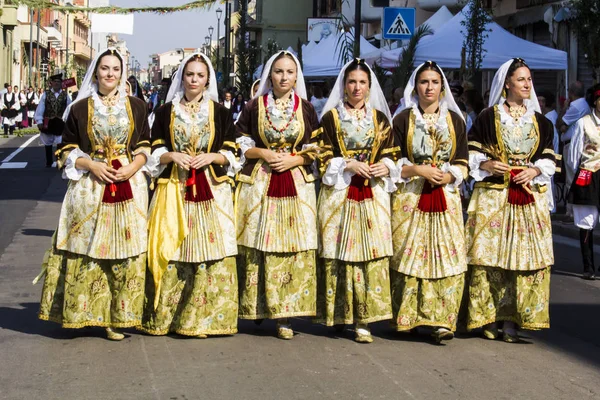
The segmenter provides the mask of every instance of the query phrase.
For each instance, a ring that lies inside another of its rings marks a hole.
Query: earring
[[[505,87],[502,91],[502,97],[506,98],[507,96],[506,88]]]
[[[344,92],[344,102],[347,102],[348,100],[348,95],[346,89]]]

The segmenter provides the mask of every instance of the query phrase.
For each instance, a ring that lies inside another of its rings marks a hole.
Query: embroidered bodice
[[[437,121],[428,118],[424,118],[418,110],[411,110],[415,117],[414,132],[412,132],[412,148],[414,163],[419,164],[442,163],[450,161],[453,145],[453,140],[448,122],[448,110],[442,110]]]
[[[114,106],[107,106],[102,103],[97,94],[93,94],[92,99],[94,104],[93,111],[93,115],[91,121],[93,138],[95,142],[96,154],[106,156],[110,153],[111,157],[117,156],[122,156],[127,154],[127,144],[131,131],[132,125],[127,108],[127,97],[121,97]]]
[[[349,156],[360,161],[364,161],[368,160],[374,143],[375,135],[375,127],[372,108],[368,106],[363,115],[359,116],[349,112],[341,102],[337,107],[340,123],[340,128],[342,132],[343,144]]]
[[[301,107],[301,99],[297,98],[298,104],[295,104],[295,94],[293,93],[288,101],[276,101],[271,91],[267,96],[267,102],[265,110],[264,133],[271,149],[290,152],[300,133],[301,127],[301,123],[297,114],[297,108]]]
[[[186,153],[192,155],[207,152],[209,146],[210,136],[209,111],[209,102],[204,100],[200,102],[199,111],[190,115],[185,110],[178,100],[173,102],[173,131],[175,146],[175,151]]]

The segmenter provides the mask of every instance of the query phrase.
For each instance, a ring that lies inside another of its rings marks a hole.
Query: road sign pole
[[[360,41],[361,35],[360,30],[361,32],[362,0],[355,0],[355,25],[354,29],[355,33],[354,42],[354,58],[360,58]]]

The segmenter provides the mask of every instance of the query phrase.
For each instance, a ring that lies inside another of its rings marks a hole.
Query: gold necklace
[[[100,99],[103,105],[107,107],[115,107],[119,99],[118,93],[116,93],[112,95],[108,95],[104,96],[100,94]]]
[[[198,101],[189,101],[185,95],[184,94],[183,99],[185,102],[183,105],[184,110],[190,117],[195,118],[200,111],[201,107],[201,103],[203,98],[202,96]]]
[[[509,115],[513,118],[514,122],[517,123],[524,116],[527,111],[527,109],[525,105],[519,105],[511,106],[507,101]]]

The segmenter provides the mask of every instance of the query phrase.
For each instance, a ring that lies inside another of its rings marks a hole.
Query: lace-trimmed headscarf
[[[491,107],[497,104],[504,103],[506,100],[505,85],[509,69],[513,64],[517,62],[528,68],[529,68],[523,59],[519,58],[514,58],[509,60],[499,68],[494,77],[490,94],[488,106]],[[531,84],[530,99],[536,112],[541,113],[541,109],[537,97],[533,84]]]
[[[254,98],[267,94],[273,88],[272,83],[270,78],[271,70],[275,61],[283,54],[292,58],[296,64],[297,68],[297,78],[294,90],[297,95],[301,98],[307,101],[307,92],[304,77],[299,60],[297,58],[294,54],[288,51],[280,51],[271,57],[267,62],[263,70],[260,80],[260,84]]]
[[[166,98],[166,102],[178,101],[183,97],[185,90],[183,84],[183,80],[185,67],[190,60],[195,59],[202,58],[208,67],[209,79],[206,87],[204,93],[211,100],[218,102],[218,91],[216,74],[209,58],[203,54],[198,52],[193,54],[192,54],[182,60],[176,73],[172,78],[172,82]]]
[[[84,100],[98,92],[98,85],[96,75],[96,71],[99,61],[105,56],[112,55],[117,57],[121,62],[121,67],[122,67],[120,80],[118,84],[118,93],[124,96],[126,95],[125,86],[127,81],[125,67],[122,56],[116,48],[110,47],[105,51],[97,55],[90,65],[83,80],[78,92],[77,99],[70,104],[66,109],[63,115],[63,120],[66,121],[72,107],[79,102]]]
[[[405,108],[418,108],[419,104],[418,96],[416,90],[416,82],[417,76],[425,66],[429,66],[433,67],[433,69],[441,75],[443,82],[442,92],[439,101],[440,110],[446,109],[455,112],[464,122],[465,120],[464,115],[458,106],[451,92],[449,83],[442,69],[434,61],[428,61],[415,68],[405,89],[404,96],[404,100]]]
[[[354,59],[344,65],[338,76],[335,84],[319,118],[320,119],[330,110],[337,107],[340,102],[344,100],[345,88],[345,74],[348,67],[359,64],[367,67],[369,71],[371,84],[369,97],[368,98],[368,104],[373,108],[385,114],[391,124],[392,118],[390,110],[380,85],[374,72],[366,62],[364,59]]]

